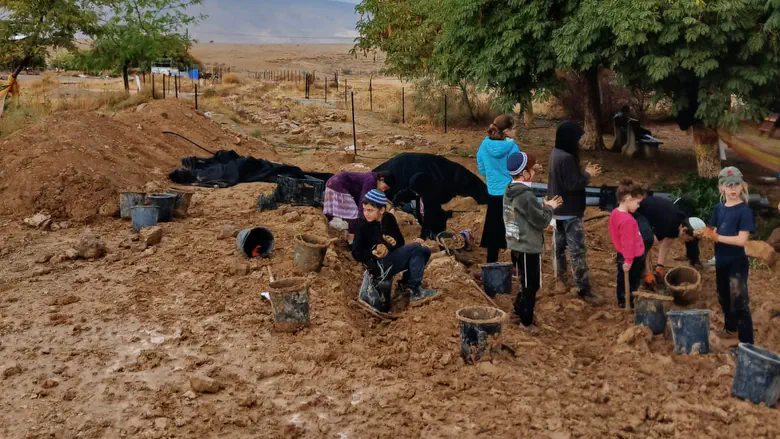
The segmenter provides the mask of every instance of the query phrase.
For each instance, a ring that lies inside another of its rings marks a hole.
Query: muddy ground
[[[426,273],[426,285],[444,290],[443,297],[423,307],[406,309],[398,299],[399,319],[384,323],[362,312],[356,301],[362,271],[341,245],[330,248],[321,274],[310,274],[311,326],[293,334],[275,332],[270,305],[259,293],[269,290],[268,265],[278,279],[299,275],[292,266],[294,234],[304,232],[333,236],[316,208],[284,206],[278,211],[256,212],[256,197],[273,190],[272,184],[244,184],[228,189],[196,188],[189,217],[162,224],[163,241],[147,249],[132,239],[129,221],[111,216],[118,190],[168,188],[164,175],[185,155],[204,155],[186,144],[162,140],[161,130],[173,128],[208,147],[232,147],[244,153],[318,170],[337,171],[354,160],[340,150],[352,140],[342,110],[302,110],[281,101],[271,85],[249,91],[241,106],[249,117],[243,125],[192,111],[184,103],[154,102],[143,108],[113,115],[76,113],[54,116],[68,128],[63,136],[46,136],[48,125],[10,136],[0,147],[11,159],[3,161],[3,208],[0,270],[0,438],[323,437],[533,437],[557,439],[611,437],[778,437],[780,430],[778,411],[730,397],[735,363],[714,333],[722,324],[712,271],[704,271],[702,297],[692,307],[712,310],[712,354],[675,356],[670,334],[654,336],[633,325],[630,315],[616,307],[613,253],[604,218],[587,224],[588,254],[593,284],[605,303],[595,307],[554,291],[549,250],[544,257],[544,278],[537,305],[538,329],[527,330],[505,321],[502,344],[489,361],[467,366],[460,358],[456,311],[463,306],[486,304],[469,280],[485,253],[468,253],[474,264],[469,269],[446,257],[433,262]],[[473,155],[483,134],[479,128],[455,130],[444,136],[432,128],[405,128],[364,113],[360,116],[361,146],[373,145],[356,160],[372,167],[394,153],[409,150],[444,154],[475,170]],[[685,137],[671,127],[655,127],[667,143],[658,163],[634,162],[609,153],[586,154],[608,171],[596,183],[612,183],[627,173],[649,184],[664,176],[680,179],[696,167]],[[751,271],[750,288],[757,344],[780,352],[780,300],[777,274],[764,268]],[[235,238],[218,239],[218,232],[227,224],[238,227],[265,226],[274,232],[277,246],[269,259],[247,261],[235,248]],[[554,121],[540,121],[541,128],[520,133],[521,148],[537,154],[544,165],[554,142]],[[96,260],[70,259],[67,254],[89,232],[105,242],[108,254]],[[48,232],[23,225],[22,218],[45,208],[66,228]],[[458,215],[450,222],[452,230],[470,229],[479,237],[484,210]],[[327,139],[318,150],[273,147],[277,144],[313,145],[313,137]],[[210,379],[212,394],[193,390],[193,381]],[[291,134],[290,117],[303,123],[304,133]],[[418,227],[401,217],[405,234],[413,237]],[[501,296],[497,304],[510,311],[513,296]],[[466,199],[453,203],[458,208],[475,207]],[[246,135],[256,128],[264,131],[259,140]],[[683,247],[675,244],[672,257],[683,256]],[[709,258],[713,251],[704,245],[703,256]]]

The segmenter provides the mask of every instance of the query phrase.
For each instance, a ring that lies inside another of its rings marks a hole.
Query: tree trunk
[[[462,94],[463,101],[467,107],[469,112],[470,118],[474,124],[479,122],[477,119],[468,96],[468,91],[467,86],[465,82],[460,82],[460,86]]]
[[[532,102],[528,104],[528,106],[524,114],[524,125],[526,129],[531,129],[535,127],[535,115]]]
[[[123,78],[125,90],[128,95],[129,93],[129,76],[128,74],[129,62],[126,61],[123,65]]]
[[[718,140],[718,136],[716,131],[706,127],[702,123],[698,123],[691,127],[694,150],[697,162],[697,167],[698,175],[702,177],[717,177],[721,168]]]
[[[30,56],[25,56],[16,67],[13,72],[11,76],[16,79],[21,72],[31,60],[33,58]]]
[[[583,73],[584,77],[584,86],[585,90],[584,97],[584,134],[581,141],[581,146],[583,150],[604,150],[603,134],[601,124],[601,118],[600,87],[598,78],[599,68],[595,66]]]

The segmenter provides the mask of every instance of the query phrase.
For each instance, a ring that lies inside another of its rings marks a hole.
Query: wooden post
[[[198,110],[198,83],[195,83],[195,109]]]
[[[402,88],[402,124],[405,124],[405,91],[403,87]]]
[[[354,93],[351,93],[352,115],[353,140],[353,144],[354,154],[357,155],[357,151],[356,130],[355,118],[354,97]]]
[[[325,87],[324,91],[325,97],[325,103],[327,103],[328,89],[328,81],[326,76],[325,83]]]
[[[151,73],[152,94],[152,99],[156,99],[155,94],[155,84],[154,73]]]
[[[370,104],[370,111],[373,112],[373,93],[372,82],[372,78],[370,78],[369,82],[369,86]]]
[[[145,85],[146,81],[145,71],[142,71],[142,80]]]
[[[347,95],[347,81],[345,78],[344,93],[344,100],[346,106],[348,104]]]
[[[336,87],[337,93],[339,89],[338,76],[338,71],[334,73],[334,80]]]
[[[178,99],[178,75],[174,77],[174,79],[175,95],[176,99]]]
[[[446,134],[448,130],[447,117],[447,104],[448,102],[447,95],[445,92],[444,99],[444,133]]]
[[[166,97],[165,79],[165,75],[163,73],[162,80],[162,94],[164,100]]]

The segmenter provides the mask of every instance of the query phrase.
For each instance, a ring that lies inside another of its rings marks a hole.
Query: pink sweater
[[[632,265],[634,259],[643,255],[645,251],[644,243],[637,222],[631,214],[619,211],[618,209],[614,209],[611,214],[609,220],[609,231],[614,246],[619,253],[623,255],[627,264]]]

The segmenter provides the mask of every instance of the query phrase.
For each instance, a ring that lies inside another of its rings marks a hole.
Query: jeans
[[[526,326],[531,326],[534,321],[534,311],[536,299],[536,295],[541,286],[541,254],[534,254],[511,251],[513,266],[518,269],[521,277],[521,287],[516,297],[514,304],[514,310],[520,319],[521,323]]]
[[[645,257],[634,258],[631,268],[628,273],[629,278],[630,296],[630,305],[632,309],[634,305],[634,299],[633,292],[638,291],[645,268]],[[617,299],[619,307],[625,307],[625,279],[623,265],[625,263],[625,259],[622,254],[618,253],[616,260],[617,270]]]
[[[393,250],[384,258],[378,261],[379,264],[386,274],[386,279],[390,279],[395,275],[401,272],[406,271],[403,277],[402,281],[409,286],[417,286],[422,284],[424,271],[426,265],[431,256],[431,250],[417,243],[413,243]]]
[[[738,332],[740,342],[754,344],[754,334],[752,317],[749,305],[748,287],[749,259],[745,257],[733,261],[724,266],[716,267],[716,278],[717,290],[725,321],[725,329],[731,332]]]
[[[566,220],[556,220],[556,228],[554,234],[554,249],[556,265],[555,269],[557,279],[562,282],[566,283],[567,277],[566,273],[567,271],[566,250],[568,247],[571,260],[572,268],[578,290],[580,295],[586,295],[590,294],[591,287],[589,279],[589,271],[586,258],[584,223],[582,218],[577,217]]]

